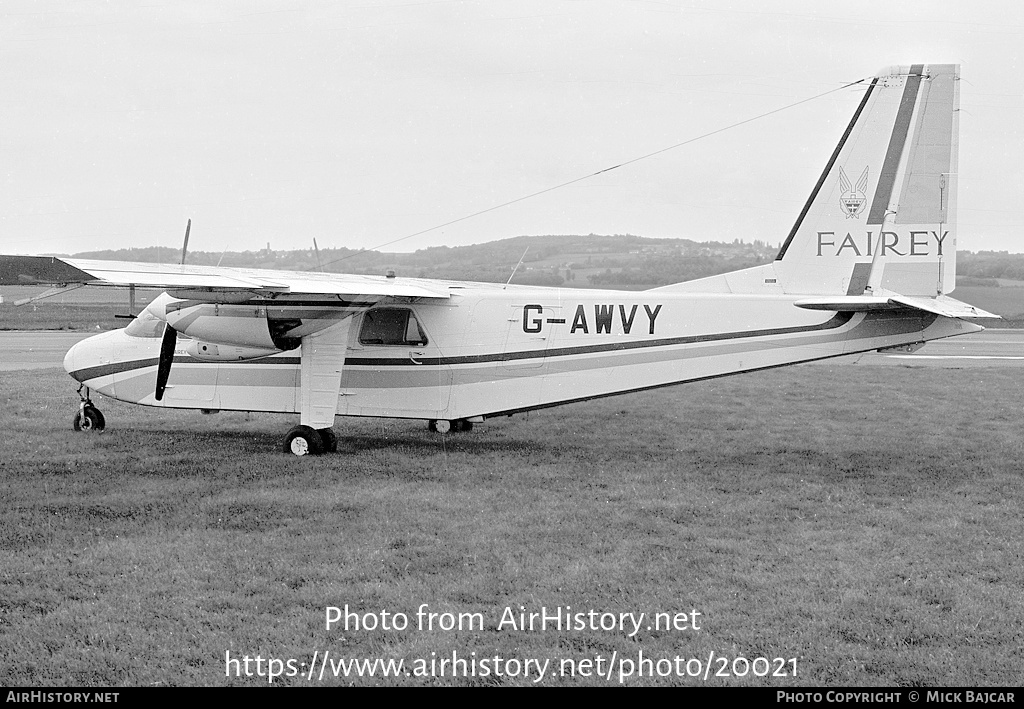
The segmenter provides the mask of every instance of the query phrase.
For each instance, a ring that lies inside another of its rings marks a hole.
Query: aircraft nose
[[[109,339],[109,332],[84,339],[71,347],[66,354],[63,363],[65,369],[72,378],[82,382],[102,375],[100,368],[111,363],[111,345]]]
[[[76,343],[67,351],[63,360],[63,365],[67,373],[73,377],[76,370],[75,361],[75,353],[76,349],[80,343]]]

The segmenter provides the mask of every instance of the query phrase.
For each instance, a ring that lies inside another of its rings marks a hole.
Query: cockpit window
[[[162,338],[165,322],[144,309],[139,315],[135,317],[129,325],[124,329],[124,333],[129,336],[143,338]]]
[[[395,345],[422,346],[427,344],[427,338],[419,324],[415,315],[411,310],[399,308],[377,308],[364,313],[359,339],[360,343],[366,345]]]

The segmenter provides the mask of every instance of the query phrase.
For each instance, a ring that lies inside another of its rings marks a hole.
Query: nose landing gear
[[[89,389],[82,384],[77,391],[81,400],[79,408],[73,419],[73,427],[75,431],[91,431],[100,432],[104,430],[105,426],[105,420],[103,415],[98,408],[95,407],[89,396]],[[85,394],[81,393],[84,388]]]

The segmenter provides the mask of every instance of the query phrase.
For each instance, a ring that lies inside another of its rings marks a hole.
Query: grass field
[[[117,288],[79,288],[30,303],[18,306],[14,305],[15,301],[39,296],[48,289],[42,286],[2,286],[0,290],[0,330],[75,330],[79,331],[116,329],[125,327],[128,321],[122,318],[116,318],[115,314],[126,315],[129,310],[129,298],[127,289]],[[140,310],[149,302],[159,295],[159,291],[139,288],[136,298],[136,311]]]
[[[1024,680],[1024,502],[1020,370],[806,365],[488,421],[469,434],[431,435],[419,421],[339,420],[342,453],[304,460],[276,452],[290,417],[159,411],[99,399],[109,427],[103,434],[74,434],[69,426],[77,401],[70,379],[56,371],[0,374],[5,439],[0,452],[0,685],[266,685],[267,676],[226,676],[226,659],[260,658],[295,659],[296,672],[274,684],[533,684],[532,675],[436,676],[442,658],[552,660],[540,685],[617,685],[626,659],[781,658],[796,677],[717,677],[718,659],[706,679],[670,676],[625,677],[624,684],[855,685],[1020,685]],[[697,628],[623,630],[497,628],[505,607],[530,612],[572,606],[572,612],[699,613]],[[305,676],[315,650],[322,657],[435,661],[435,676],[390,678]],[[346,606],[361,613],[408,615],[407,630],[325,628],[325,608]],[[419,630],[415,612],[423,603],[432,613],[479,613],[484,627]],[[618,658],[610,679],[564,675],[563,662]]]
[[[1024,320],[1024,287],[989,287],[963,286],[957,288],[952,297],[963,301],[1002,316],[1014,327],[1021,327]],[[987,326],[991,323],[983,323]]]

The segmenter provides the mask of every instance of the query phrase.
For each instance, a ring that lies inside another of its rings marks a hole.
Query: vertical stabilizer
[[[890,292],[911,296],[936,296],[955,288],[956,232],[955,228],[959,90],[958,65],[917,65],[887,68],[869,83],[849,124],[776,258],[775,269],[784,292],[799,294],[857,295]]]

